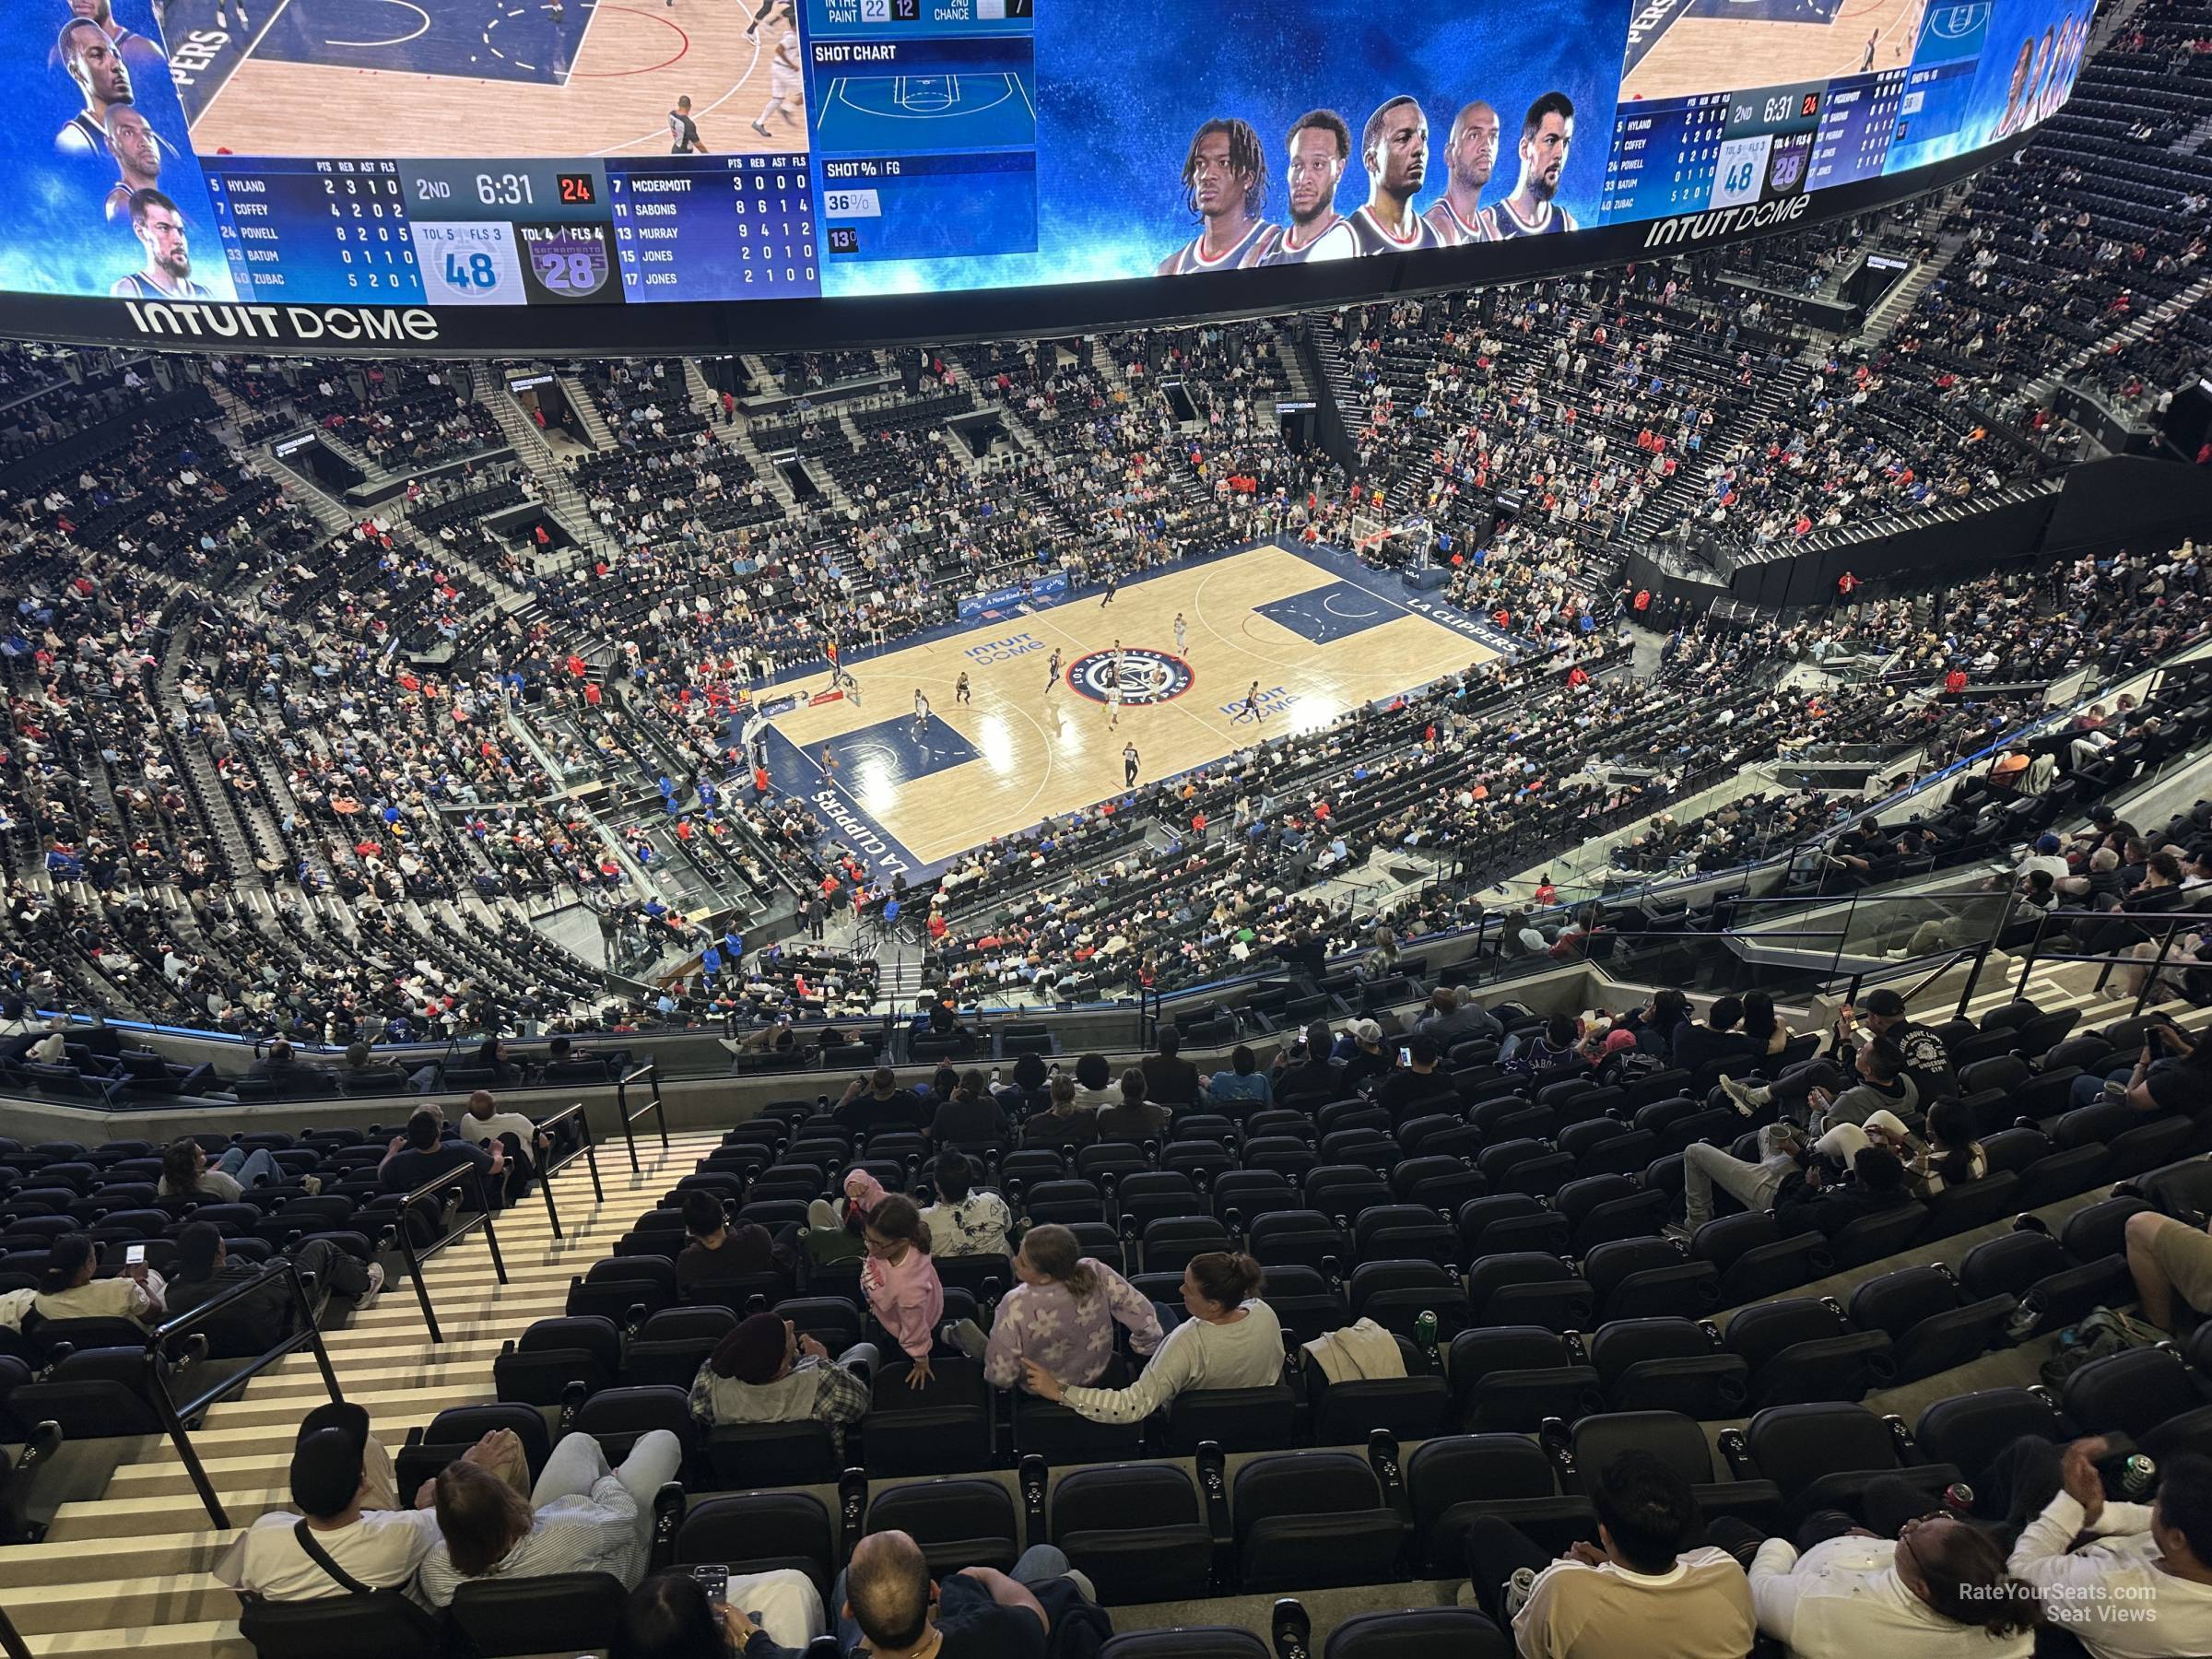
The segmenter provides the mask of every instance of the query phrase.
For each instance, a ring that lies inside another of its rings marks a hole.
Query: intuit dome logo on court
[[[1120,654],[1120,698],[1124,705],[1136,706],[1163,703],[1181,696],[1192,687],[1194,677],[1188,664],[1179,657],[1148,648],[1124,648]],[[1068,683],[1078,692],[1100,702],[1107,701],[1115,678],[1114,653],[1104,650],[1079,656],[1067,671]]]
[[[1756,204],[1678,216],[1653,223],[1649,230],[1643,247],[1648,249],[1746,232],[1794,221],[1804,215],[1811,198],[1806,194]]]

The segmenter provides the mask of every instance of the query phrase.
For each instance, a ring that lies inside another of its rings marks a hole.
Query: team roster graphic
[[[1363,0],[1125,0],[1110,16],[1066,0],[14,0],[0,10],[0,87],[16,114],[4,143],[16,210],[0,242],[0,289],[169,305],[223,302],[535,310],[1012,289],[1149,276],[1177,279],[1410,257],[1455,280],[1481,280],[1485,247],[1700,213],[1729,224],[1782,223],[1793,199],[1950,158],[2025,133],[2063,103],[2086,50],[2089,0],[1562,0],[1539,17],[1492,6],[1384,11]],[[1500,255],[1499,269],[1572,265],[1564,243],[1559,260]]]

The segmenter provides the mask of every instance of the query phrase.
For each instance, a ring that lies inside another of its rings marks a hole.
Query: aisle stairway
[[[570,1280],[605,1255],[638,1213],[720,1142],[715,1134],[672,1135],[668,1148],[641,1136],[639,1173],[630,1173],[619,1140],[598,1150],[606,1203],[594,1203],[589,1171],[579,1161],[553,1179],[565,1240],[553,1241],[542,1200],[535,1194],[497,1226],[510,1283],[497,1284],[480,1230],[430,1261],[424,1271],[446,1340],[431,1344],[411,1285],[395,1281],[372,1308],[325,1339],[345,1398],[368,1408],[376,1436],[392,1452],[441,1410],[493,1399],[492,1364],[502,1342],[517,1337],[533,1321],[562,1313]],[[254,1659],[237,1625],[238,1598],[207,1572],[233,1534],[214,1529],[172,1446],[159,1437],[129,1445],[101,1497],[60,1506],[45,1542],[0,1549],[0,1600],[36,1655],[134,1653],[163,1659]],[[291,1437],[302,1415],[328,1397],[310,1352],[286,1358],[231,1401],[212,1407],[192,1441],[237,1528],[288,1502],[286,1485]]]

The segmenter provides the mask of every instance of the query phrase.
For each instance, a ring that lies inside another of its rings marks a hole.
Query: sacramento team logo
[[[1144,646],[1123,649],[1120,674],[1122,700],[1127,707],[1164,703],[1181,696],[1193,686],[1194,676],[1188,664],[1179,657]],[[1077,692],[1099,702],[1107,702],[1114,674],[1112,651],[1096,651],[1077,658],[1067,671],[1068,681]]]

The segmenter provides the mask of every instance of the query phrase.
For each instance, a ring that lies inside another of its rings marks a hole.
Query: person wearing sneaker
[[[1522,1659],[1740,1659],[1752,1649],[1757,1630],[1749,1585],[1741,1564],[1723,1548],[1688,1546],[1700,1530],[1698,1502],[1684,1477],[1650,1453],[1635,1450],[1618,1456],[1594,1481],[1591,1494],[1598,1523],[1598,1542],[1579,1540],[1557,1560],[1509,1522],[1493,1515],[1477,1515],[1466,1536],[1470,1594],[1495,1620],[1510,1620]]]
[[[975,1321],[962,1320],[945,1327],[944,1337],[950,1346],[983,1361],[985,1378],[994,1388],[1011,1388],[1023,1382],[1026,1362],[1036,1361],[1065,1383],[1085,1387],[1095,1385],[1112,1361],[1116,1322],[1130,1329],[1132,1349],[1140,1356],[1151,1356],[1163,1338],[1155,1305],[1109,1265],[1082,1254],[1075,1233],[1064,1225],[1043,1224],[1031,1228],[1012,1261],[1016,1286],[1000,1300],[988,1339]]]
[[[163,1152],[159,1194],[164,1197],[200,1198],[214,1202],[239,1203],[244,1188],[282,1183],[287,1178],[270,1150],[232,1146],[211,1164],[204,1148],[196,1140],[187,1137],[173,1141]]]
[[[1771,1085],[1749,1085],[1723,1074],[1717,1087],[1743,1116],[1749,1117],[1771,1103],[1784,1118],[1808,1124],[1816,1136],[1842,1124],[1863,1124],[1877,1112],[1886,1111],[1909,1126],[1921,1118],[1920,1096],[1908,1074],[1903,1053],[1887,1037],[1877,1036],[1854,1051],[1848,1074],[1833,1060],[1819,1056],[1790,1068]]]
[[[206,1302],[234,1286],[260,1278],[267,1270],[265,1264],[229,1258],[219,1230],[210,1222],[191,1222],[178,1232],[176,1267],[166,1287],[168,1312],[178,1314]],[[301,1273],[312,1279],[310,1293],[318,1324],[332,1297],[347,1299],[357,1311],[371,1305],[383,1285],[382,1268],[374,1263],[364,1264],[327,1239],[306,1239],[288,1253]],[[222,1317],[250,1326],[265,1350],[293,1333],[295,1305],[288,1286],[277,1279],[227,1309]]]
[[[1789,1124],[1765,1124],[1758,1133],[1759,1158],[1755,1161],[1735,1158],[1723,1148],[1702,1142],[1692,1143],[1683,1154],[1685,1216],[1682,1225],[1667,1229],[1670,1235],[1687,1240],[1712,1218],[1712,1194],[1716,1185],[1753,1211],[1772,1207],[1784,1179],[1797,1171],[1806,1150],[1800,1131]]]

